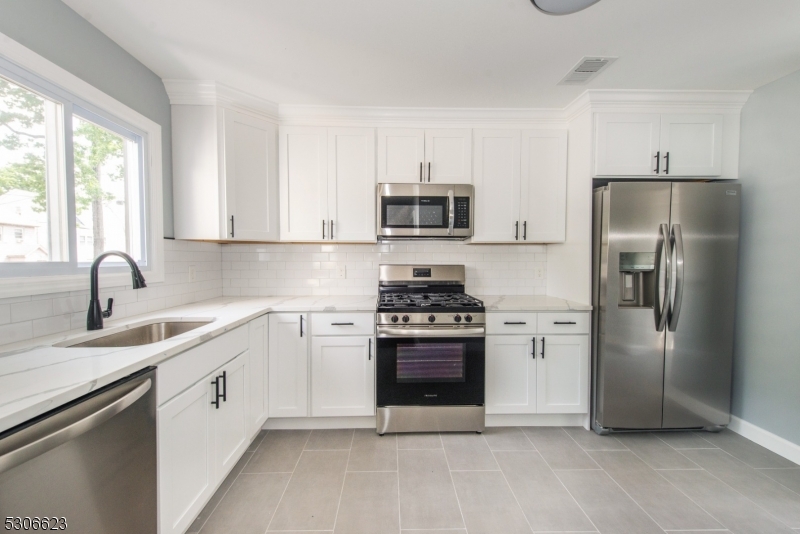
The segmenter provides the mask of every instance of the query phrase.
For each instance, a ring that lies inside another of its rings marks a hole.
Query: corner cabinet
[[[589,380],[590,370],[589,347],[589,312],[557,312],[553,313],[490,313],[487,322],[486,351],[486,414],[580,414],[589,412]]]
[[[468,184],[472,182],[472,132],[468,129],[420,129],[398,128],[378,128],[378,183],[423,183]]]
[[[175,237],[179,239],[274,241],[279,240],[277,130],[276,124],[262,118],[214,105],[172,105],[173,174]]]
[[[482,130],[474,130],[475,231],[472,242],[515,243],[557,243],[566,241],[567,141],[567,130]]]
[[[269,417],[306,417],[308,413],[308,314],[300,313],[270,313],[269,321]]]
[[[341,128],[283,127],[280,133],[280,175],[281,239],[285,241],[327,241],[376,242],[375,213],[375,131],[371,128]]]
[[[268,390],[269,383],[268,378],[269,374],[268,363],[269,315],[264,315],[250,321],[248,326],[249,334],[249,386],[248,435],[252,440],[267,420],[269,403]]]
[[[647,113],[596,113],[595,119],[594,176],[603,177],[628,176],[679,177],[721,176],[723,172],[723,136],[724,116],[720,114],[669,114]]]

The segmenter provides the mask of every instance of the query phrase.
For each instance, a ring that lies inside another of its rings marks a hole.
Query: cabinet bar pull
[[[552,324],[559,325],[576,325],[577,323],[573,321],[556,321]]]
[[[232,238],[235,236],[234,217],[235,216],[231,215],[231,236]]]
[[[221,378],[222,380],[223,385],[223,389],[221,397],[222,397],[222,401],[227,402],[227,378],[226,371],[223,371]]]
[[[429,162],[428,165],[428,182],[432,181],[431,180],[431,162]]]
[[[423,182],[423,162],[420,162],[420,182]]]
[[[543,360],[545,357],[545,337],[542,337],[541,357]]]
[[[326,236],[326,222],[323,218],[322,223],[322,239],[324,240]]]
[[[214,405],[216,409],[219,409],[219,401],[220,397],[219,388],[219,377],[216,377],[214,381],[213,379],[211,383],[215,386],[215,400],[210,401],[213,406]]]
[[[334,238],[334,222],[332,219],[330,222],[330,239],[333,240]]]
[[[655,172],[657,174],[659,174],[660,170],[660,151],[658,151],[655,157],[656,161],[656,165]]]
[[[503,323],[506,325],[524,325],[528,323],[524,322],[509,322],[507,321]]]
[[[300,337],[303,337],[304,334],[303,329],[303,322],[304,318],[302,314],[300,317]]]
[[[535,359],[536,359],[536,339],[534,336],[532,339],[532,358]]]
[[[527,240],[527,221],[524,221],[523,224],[523,240]]]
[[[669,175],[669,160],[670,156],[669,152],[667,152],[665,158],[665,174]]]
[[[339,322],[335,323],[331,323],[332,326],[352,326],[355,324],[352,322]]]
[[[369,347],[368,352],[369,360],[371,360],[372,352],[372,340],[373,339],[369,338]]]
[[[516,221],[515,224],[515,240],[519,240],[519,221]]]

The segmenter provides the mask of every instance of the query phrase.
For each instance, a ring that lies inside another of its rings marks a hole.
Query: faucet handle
[[[109,298],[108,300],[107,309],[104,311],[102,313],[103,318],[107,318],[111,316],[113,312],[112,310],[113,304],[113,298]]]

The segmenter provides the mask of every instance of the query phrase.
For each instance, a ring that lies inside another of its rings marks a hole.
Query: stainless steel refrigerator
[[[715,431],[729,424],[741,188],[739,184],[684,182],[614,182],[595,190],[593,220],[593,302],[595,309],[593,329],[593,393],[592,426],[598,434],[616,430],[702,428]]]

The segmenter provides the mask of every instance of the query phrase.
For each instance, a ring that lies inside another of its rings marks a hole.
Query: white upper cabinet
[[[365,241],[374,242],[376,238],[376,216],[375,212],[376,200],[375,161],[375,131],[371,128],[328,128],[328,202],[329,224],[327,238],[336,241]]]
[[[378,168],[377,179],[379,183],[472,183],[472,135],[470,129],[424,129],[380,128],[378,132]]]
[[[327,147],[328,137],[326,128],[302,127],[286,127],[281,129],[280,142],[280,163],[281,239],[291,241],[315,241],[324,239],[328,234],[328,160]]]
[[[474,168],[475,206],[474,217],[475,231],[473,241],[498,242],[513,241],[520,216],[520,154],[521,138],[519,130],[474,130],[474,145],[475,149]]]
[[[270,313],[269,321],[269,417],[308,417],[308,315],[297,313]]]
[[[597,113],[595,121],[595,155],[594,176],[660,176],[664,177],[703,176],[722,176],[723,128],[724,116],[717,114],[668,114],[646,113]]]
[[[712,114],[666,114],[661,116],[661,173],[670,176],[720,176],[722,172],[722,140],[723,116]]]
[[[474,130],[475,155],[474,180],[476,204],[475,211],[475,232],[472,242],[545,243],[566,241],[567,130]]]
[[[286,127],[281,129],[280,144],[281,241],[357,241],[376,242],[375,220],[375,134],[372,128],[340,128]]]
[[[272,241],[279,239],[277,129],[276,125],[261,118],[212,105],[173,105],[172,110],[173,148],[173,176],[175,237],[179,239],[244,240]]]

